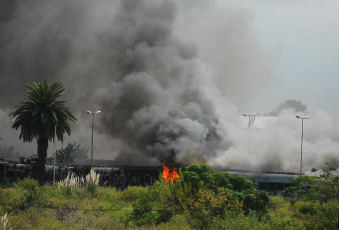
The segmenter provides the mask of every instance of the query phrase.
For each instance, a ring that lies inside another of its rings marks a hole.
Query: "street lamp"
[[[256,116],[256,113],[252,113],[254,114],[243,114],[243,116],[248,116],[249,120],[248,127],[249,130],[250,126],[250,121],[252,116]]]
[[[88,110],[86,110],[87,113],[92,114],[92,130],[91,145],[91,170],[93,167],[93,137],[94,121],[94,115],[97,114],[101,113],[101,111],[98,111],[92,112]]]
[[[302,120],[302,126],[301,141],[301,154],[300,169],[300,177],[302,173],[302,155],[303,139],[303,121],[306,119],[310,119],[310,116],[303,117],[298,115],[296,115],[296,119],[297,118]]]
[[[252,117],[256,116],[256,113],[251,113],[253,114],[243,114],[243,116],[248,116],[249,120],[248,125],[248,152],[249,150],[249,143],[250,135],[249,137],[250,133],[249,132],[251,124],[251,117]]]
[[[56,129],[56,124],[55,127],[55,136],[53,142],[54,140],[54,150],[53,165],[53,187],[55,183],[55,171],[56,157],[56,146],[55,142],[56,144],[55,139],[57,138]]]

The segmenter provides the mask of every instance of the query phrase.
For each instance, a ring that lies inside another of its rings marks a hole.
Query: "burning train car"
[[[168,167],[164,164],[161,166],[96,166],[92,168],[96,173],[100,174],[99,185],[104,186],[108,186],[123,190],[130,186],[149,186],[159,179],[160,172],[162,174],[162,178],[168,183],[172,184],[175,179],[180,178],[177,169],[178,168]],[[242,172],[237,172],[233,171],[228,173],[239,176],[243,176],[252,180],[258,189],[267,191],[270,195],[281,195],[284,189],[291,185],[291,182],[299,175],[293,174],[256,173]],[[27,177],[37,178],[38,167],[36,162],[31,160],[24,162],[14,162],[0,161],[0,181],[2,185],[10,185],[14,182]],[[77,176],[85,178],[91,169],[89,165],[73,165],[55,164],[55,181],[59,181],[65,179],[70,172]],[[53,183],[54,166],[51,164],[46,164],[46,183],[51,184]]]

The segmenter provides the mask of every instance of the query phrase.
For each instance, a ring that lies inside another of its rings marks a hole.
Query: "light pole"
[[[256,115],[256,113],[251,113],[253,114],[243,114],[243,116],[248,116],[249,120],[248,125],[248,152],[249,150],[249,146],[250,132],[249,134],[251,122],[251,117],[257,116]]]
[[[301,141],[301,154],[300,169],[300,177],[302,173],[302,156],[303,140],[303,121],[306,119],[310,119],[310,116],[303,117],[298,115],[296,115],[296,119],[297,118],[302,120],[302,126]]]
[[[55,171],[56,157],[56,146],[55,142],[56,144],[55,139],[57,138],[56,135],[56,124],[55,126],[55,130],[54,145],[54,150],[53,165],[53,187],[55,183]]]
[[[92,115],[92,129],[91,144],[91,170],[93,167],[93,137],[94,121],[94,115],[97,114],[101,113],[101,111],[98,111],[92,112],[88,110],[86,110],[86,112]]]

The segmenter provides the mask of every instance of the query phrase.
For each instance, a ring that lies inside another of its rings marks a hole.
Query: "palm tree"
[[[75,122],[77,120],[64,103],[67,102],[58,100],[60,96],[64,94],[65,90],[60,82],[49,85],[46,81],[37,83],[33,82],[29,85],[25,85],[25,91],[26,101],[20,103],[18,106],[14,107],[16,110],[9,115],[10,119],[15,118],[15,122],[11,127],[17,130],[21,127],[21,131],[19,139],[23,139],[23,142],[32,142],[34,138],[37,140],[38,148],[37,152],[38,154],[38,179],[40,184],[44,184],[45,178],[45,164],[47,155],[48,141],[54,140],[56,134],[57,139],[63,141],[63,138],[65,131],[69,136],[71,132],[69,121]]]

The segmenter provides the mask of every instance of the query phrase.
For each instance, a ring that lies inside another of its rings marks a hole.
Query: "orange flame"
[[[165,163],[162,163],[163,169],[162,176],[165,180],[167,184],[169,184],[169,180],[168,180],[170,177],[171,181],[170,179],[171,184],[173,184],[173,180],[179,178],[179,175],[177,171],[177,168],[170,168],[165,165]]]

